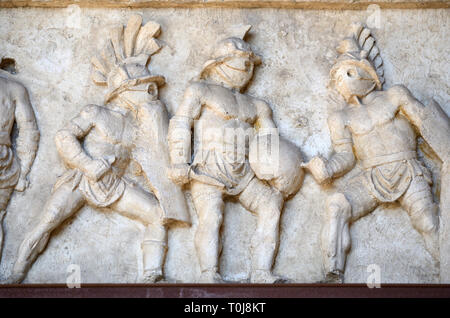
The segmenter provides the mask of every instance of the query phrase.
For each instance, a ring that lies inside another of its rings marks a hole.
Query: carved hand
[[[307,163],[302,165],[302,166],[310,171],[317,183],[322,184],[326,183],[330,181],[332,177],[327,168],[327,160],[319,156],[316,156]]]
[[[25,191],[28,187],[30,183],[26,176],[20,176],[20,177],[17,184],[16,185],[15,190],[21,192]]]
[[[189,176],[190,166],[187,164],[176,164],[171,167],[168,172],[168,177],[175,183],[179,185],[183,185],[189,182]]]

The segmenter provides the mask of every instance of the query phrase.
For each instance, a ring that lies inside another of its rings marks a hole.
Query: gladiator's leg
[[[256,214],[257,218],[257,224],[256,229],[251,241],[251,270],[250,281],[253,283],[273,283],[280,278],[271,273],[279,242],[279,222],[282,208],[284,203],[282,195],[276,190],[271,188],[256,178],[254,178],[240,195],[239,200],[246,209]]]
[[[357,177],[346,189],[345,193],[335,193],[328,198],[326,204],[326,220],[322,232],[322,250],[326,273],[326,280],[330,282],[342,282],[345,266],[346,258],[351,246],[350,230],[349,229],[350,223],[355,221],[373,210],[377,205],[377,201],[369,193],[366,189],[361,179]]]
[[[111,209],[125,216],[142,222],[146,227],[142,244],[144,280],[147,283],[153,283],[163,278],[163,269],[167,247],[167,231],[163,221],[163,213],[158,201],[154,195],[136,186],[127,185],[123,194],[120,199],[111,206]]]
[[[194,203],[198,217],[198,226],[195,235],[195,245],[200,266],[201,272],[200,283],[217,283],[222,281],[219,272],[219,256],[221,251],[220,234],[220,230],[223,219],[224,204],[222,192],[219,188],[193,181],[191,189]]]
[[[3,229],[3,220],[5,216],[8,203],[10,199],[11,195],[14,190],[14,188],[7,188],[3,189],[0,189],[0,260],[2,255],[3,245],[4,234]]]
[[[162,279],[163,279],[163,270],[167,248],[167,232],[166,227],[160,224],[148,224],[144,233],[144,238],[141,246],[143,254],[144,282],[149,283],[153,283]]]
[[[399,201],[403,208],[406,210],[410,217],[413,227],[423,236],[427,250],[436,261],[439,261],[439,248],[438,225],[439,222],[437,212],[437,206],[433,201],[431,189],[429,185],[423,177],[416,177],[412,182],[406,193],[401,197]]]
[[[327,279],[332,280],[334,276],[339,281],[344,271],[346,256],[351,246],[350,238],[349,225],[351,218],[351,206],[343,193],[335,193],[327,199],[326,208],[327,216],[325,225],[322,232],[322,250],[324,254],[324,261],[327,273]]]
[[[84,205],[85,201],[83,195],[77,190],[72,190],[71,185],[66,184],[59,187],[51,196],[45,206],[42,218],[38,225],[26,236],[19,249],[18,257],[15,263],[11,277],[8,279],[8,283],[18,283],[22,281],[30,267],[37,257],[45,248],[49,239],[51,232],[57,228],[62,223],[80,209]]]

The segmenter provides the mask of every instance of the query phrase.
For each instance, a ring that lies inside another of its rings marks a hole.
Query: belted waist
[[[381,165],[390,163],[398,161],[413,159],[417,157],[416,151],[406,151],[404,152],[400,152],[392,154],[374,157],[369,159],[362,160],[361,159],[363,168],[366,169]]]
[[[0,132],[0,145],[11,146],[11,140],[9,132]]]

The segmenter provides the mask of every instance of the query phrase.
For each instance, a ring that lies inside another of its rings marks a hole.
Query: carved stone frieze
[[[307,2],[318,11],[296,10],[292,1],[250,1],[255,10],[234,7],[237,2],[224,1],[221,8],[212,0],[197,10],[189,10],[199,2],[169,1],[164,6],[158,1],[141,1],[141,9],[113,9],[108,7],[134,6],[138,2],[104,1],[95,8],[80,0],[79,6],[63,0],[56,9],[15,8],[9,1],[1,1],[0,70],[0,236],[0,280],[4,283],[273,283],[367,283],[450,283],[450,153],[449,86],[445,73],[450,63],[444,56],[449,48],[446,9],[422,10],[417,18],[414,10],[334,11],[329,1]]]

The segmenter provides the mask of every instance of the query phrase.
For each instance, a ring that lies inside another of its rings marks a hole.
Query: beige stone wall
[[[105,90],[90,81],[90,56],[102,46],[108,28],[127,21],[132,13],[141,13],[145,21],[153,20],[161,24],[163,49],[151,59],[152,72],[166,76],[167,84],[161,91],[161,97],[172,115],[177,108],[188,81],[195,76],[209,56],[211,44],[222,37],[224,29],[234,24],[244,23],[253,25],[249,41],[263,60],[248,91],[252,95],[267,100],[273,109],[275,121],[282,135],[299,146],[307,160],[318,154],[330,155],[331,147],[326,121],[329,111],[338,106],[327,89],[329,70],[336,56],[335,47],[351,22],[365,22],[373,12],[364,10],[320,10],[201,8],[83,8],[72,6],[66,8],[21,8],[0,10],[0,51],[2,55],[16,59],[18,72],[17,76],[29,89],[41,132],[40,148],[31,173],[31,188],[23,194],[15,193],[11,200],[5,222],[6,237],[0,271],[0,279],[9,275],[18,247],[26,232],[36,225],[55,180],[64,170],[56,151],[53,139],[56,132],[87,103],[102,103]],[[67,275],[66,270],[70,264],[80,264],[83,283],[135,283],[139,277],[140,242],[144,229],[138,224],[107,210],[101,211],[86,207],[54,233],[49,245],[30,271],[25,283],[65,283]],[[450,114],[449,60],[450,46],[450,11],[446,9],[383,10],[380,14],[380,24],[373,30],[385,64],[386,87],[403,83],[422,101],[433,98]],[[379,264],[383,282],[398,283],[439,283],[439,269],[425,249],[421,236],[413,229],[406,213],[396,204],[380,206],[376,211],[352,225],[353,247],[347,262],[345,282],[364,283],[367,278],[367,265]],[[281,244],[274,271],[297,282],[306,283],[318,282],[324,279],[319,241],[326,197],[335,188],[321,189],[308,174],[300,192],[286,204],[281,223]],[[221,262],[223,277],[231,281],[247,280],[249,269],[249,245],[256,219],[236,202],[229,202],[226,207],[223,232],[224,246]],[[194,282],[200,274],[193,243],[197,219],[191,203],[192,228],[175,228],[170,231],[166,275],[170,282]],[[439,162],[424,158],[435,176],[435,191],[439,192]],[[22,5],[22,1],[0,1],[1,6]],[[27,1],[27,5],[44,5],[42,1]],[[142,3],[138,1],[109,1],[115,3]],[[449,2],[439,2],[445,8]],[[86,6],[89,1],[80,1]]]

